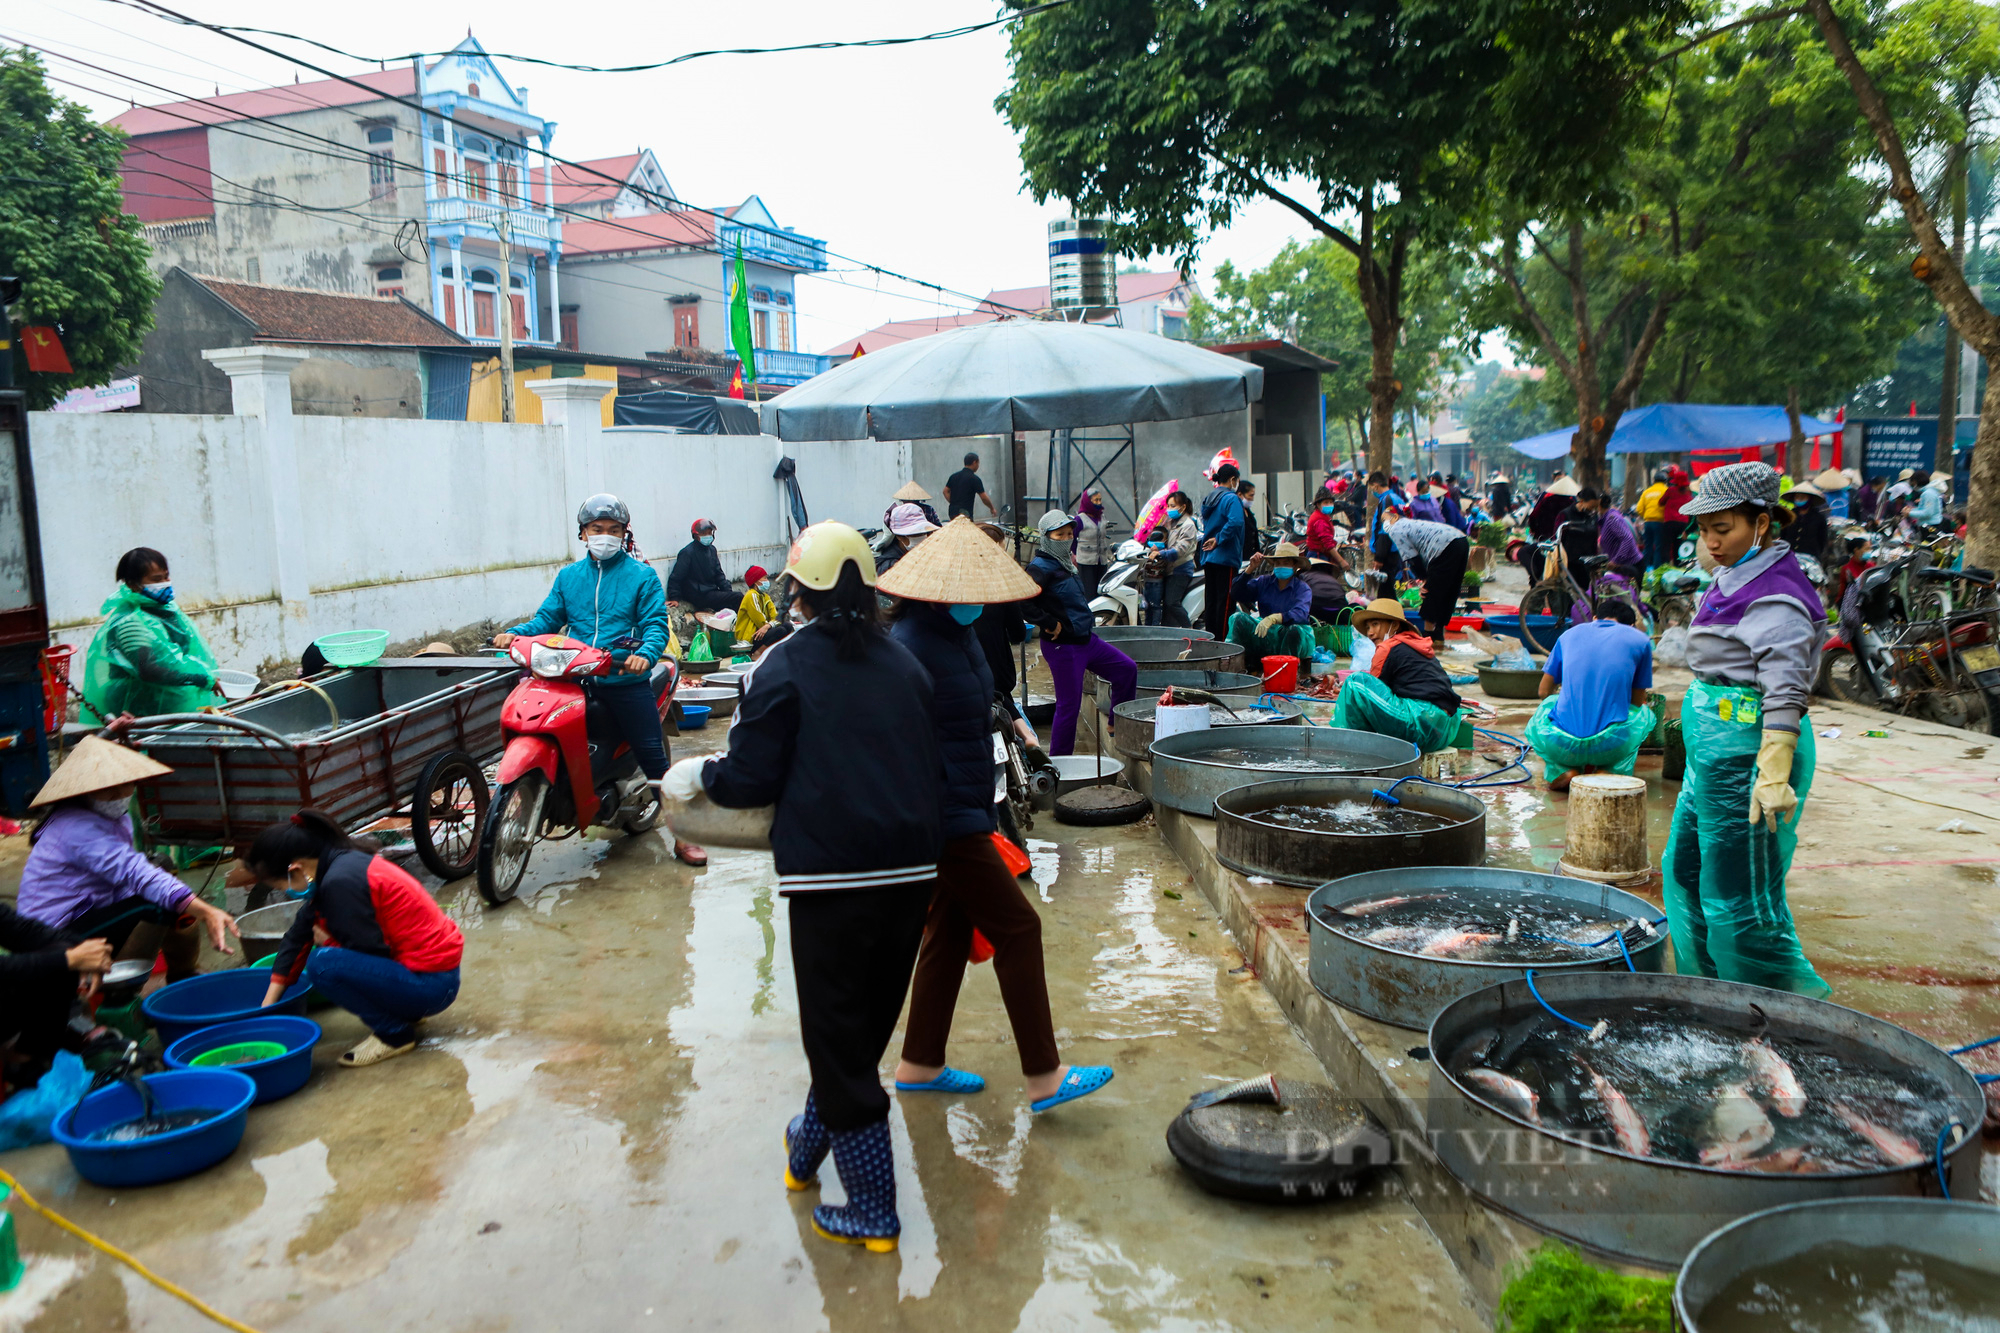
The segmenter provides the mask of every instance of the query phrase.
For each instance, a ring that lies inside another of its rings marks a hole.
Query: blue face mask
[[[1294,573],[1293,567],[1278,566],[1274,568],[1273,573],[1280,580],[1286,580],[1291,578]]]
[[[174,591],[171,583],[141,587],[140,591],[163,606],[173,601]]]
[[[1163,539],[1155,537],[1149,539],[1148,546],[1154,549],[1164,549],[1166,543]]]
[[[948,613],[954,621],[963,626],[968,626],[978,619],[984,609],[983,605],[976,604],[972,605],[954,604],[948,607]]]
[[[1332,515],[1335,511],[1335,506],[1331,504],[1324,504],[1319,507],[1320,511],[1323,515]]]
[[[704,546],[712,546],[714,539],[712,535],[701,535],[698,539],[700,544]]]

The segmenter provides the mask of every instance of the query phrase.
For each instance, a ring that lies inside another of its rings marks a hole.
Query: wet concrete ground
[[[113,1193],[82,1183],[53,1145],[0,1158],[44,1202],[260,1329],[1230,1329],[1234,1328],[1471,1329],[1482,1325],[1454,1268],[1409,1203],[1380,1198],[1294,1211],[1211,1198],[1183,1178],[1164,1147],[1163,1130],[1193,1091],[1260,1072],[1325,1078],[1150,825],[1080,831],[1041,821],[1036,863],[1053,1007],[1066,1060],[1114,1065],[1119,1077],[1105,1092],[1042,1117],[1029,1113],[991,967],[974,968],[961,1000],[952,1057],[990,1080],[981,1096],[898,1096],[892,1115],[904,1232],[901,1251],[885,1258],[818,1240],[806,1224],[814,1194],[789,1196],[780,1184],[781,1130],[807,1090],[788,959],[786,912],[763,854],[718,851],[706,872],[678,866],[662,838],[557,844],[538,851],[520,901],[488,910],[466,880],[439,897],[467,933],[465,989],[412,1056],[359,1072],[332,1063],[363,1031],[349,1015],[329,1010],[312,1083],[294,1098],[253,1112],[244,1145],[224,1164],[181,1183]],[[0,1302],[0,1326],[44,1330],[196,1330],[212,1324],[29,1214],[17,1216],[35,1280]]]

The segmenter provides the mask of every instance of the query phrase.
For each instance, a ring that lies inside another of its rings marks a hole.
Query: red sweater
[[[273,963],[273,974],[285,977],[288,985],[299,977],[312,945],[314,924],[324,929],[334,945],[388,958],[419,974],[449,971],[459,966],[463,948],[462,934],[415,878],[392,862],[354,848],[331,852],[320,862],[312,894],[283,938]]]

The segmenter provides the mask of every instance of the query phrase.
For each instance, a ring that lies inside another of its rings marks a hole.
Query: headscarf
[[[1037,535],[1037,552],[1048,556],[1070,575],[1076,575],[1076,567],[1072,553],[1074,539],[1060,543],[1053,540],[1050,532],[1040,531]]]
[[[1090,491],[1086,490],[1080,494],[1075,508],[1076,512],[1086,515],[1094,521],[1101,523],[1104,512],[1103,505],[1093,499]]]

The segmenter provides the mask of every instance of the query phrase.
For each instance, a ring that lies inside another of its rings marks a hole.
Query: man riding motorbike
[[[659,574],[631,555],[630,512],[614,494],[602,493],[588,498],[578,509],[578,537],[587,545],[586,557],[560,570],[544,603],[529,620],[493,637],[494,645],[505,650],[517,636],[547,634],[561,630],[593,647],[610,650],[622,639],[637,640],[639,646],[622,659],[623,674],[599,678],[590,686],[591,702],[625,739],[649,779],[657,780],[666,773],[669,764],[656,703],[646,675],[665,650],[669,623]],[[675,838],[675,855],[687,865],[706,865],[706,851]]]

